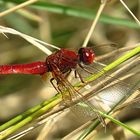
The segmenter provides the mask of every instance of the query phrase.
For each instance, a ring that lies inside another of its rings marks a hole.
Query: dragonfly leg
[[[75,78],[78,78],[76,69],[74,72]]]
[[[67,79],[70,74],[72,70],[71,69],[66,73],[65,78]]]
[[[71,104],[72,99],[72,95],[68,92],[64,84],[60,83],[62,84],[58,84],[58,89],[60,92],[61,94],[62,92],[61,96],[62,94],[62,99],[64,103],[64,105],[69,105],[70,102]]]
[[[55,78],[51,78],[50,81],[53,87],[54,87],[57,92],[60,92],[58,88],[56,86],[53,81],[55,80]]]
[[[76,70],[74,71],[75,75],[75,78],[80,78],[80,80],[82,83],[86,83],[85,82],[82,77],[78,70]],[[77,75],[78,75],[78,76],[77,77]]]
[[[90,71],[84,67],[80,64],[79,65],[82,69],[90,74],[92,74],[94,73]]]
[[[53,72],[53,77],[50,81],[53,86],[56,90],[57,92],[61,93],[62,97],[62,101],[63,100],[65,105],[68,105],[69,103],[72,99],[71,94],[69,94],[69,92],[67,90],[65,83],[62,83],[64,82],[60,80],[58,76],[54,73]],[[55,80],[57,83],[57,85],[55,85],[53,81]]]
[[[50,81],[52,85],[56,90],[58,93],[63,93],[64,91],[61,89],[65,88],[60,84],[57,82],[57,86],[55,85],[53,81],[57,79],[54,78],[51,78]],[[62,95],[62,99],[64,102],[66,106],[67,104],[66,100],[71,100],[67,98],[71,98],[69,94],[68,97],[66,95],[62,94],[60,95]]]
[[[55,85],[53,81],[57,79],[53,78],[51,78],[50,81],[51,83],[58,93],[60,92],[61,93],[63,92],[62,89],[63,88],[62,85],[57,82],[57,86]],[[62,94],[62,99],[64,102],[66,97]]]

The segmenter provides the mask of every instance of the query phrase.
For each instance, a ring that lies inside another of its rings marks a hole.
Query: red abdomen
[[[0,68],[0,74],[44,74],[48,70],[45,62],[32,62],[34,63],[26,64],[22,64],[6,65],[1,65]]]

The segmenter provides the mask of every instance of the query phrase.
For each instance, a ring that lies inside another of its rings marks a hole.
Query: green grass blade
[[[109,115],[107,115],[107,114],[102,112],[98,110],[94,110],[99,113],[102,117],[107,118],[116,124],[121,126],[128,130],[139,137],[140,137],[140,131],[138,131],[130,127],[123,123],[118,120],[115,119]],[[91,126],[87,128],[84,132],[77,140],[84,140],[88,134],[96,128],[100,123],[100,121],[98,120],[96,121],[94,121],[96,122],[91,125],[89,125]]]
[[[16,123],[22,120],[28,116],[39,110],[48,104],[55,100],[57,100],[55,99],[59,97],[55,96],[53,96],[55,97],[47,101],[42,102],[41,104],[37,105],[32,108],[31,108],[23,113],[17,116],[4,124],[0,126],[0,131],[4,131],[2,130],[6,129]]]
[[[56,4],[45,2],[37,2],[29,6],[37,9],[46,10],[47,10],[47,11],[59,14],[63,14],[65,15],[72,16],[80,18],[91,19],[91,20],[95,18],[97,11],[93,10],[86,9],[74,7],[64,5]],[[119,18],[115,17],[108,16],[104,14],[102,14],[99,20],[100,21],[107,24],[111,24],[125,26],[131,28],[136,28],[140,29],[140,26],[136,23],[130,20],[126,19]],[[13,2],[19,4],[23,2],[25,2],[25,0],[3,0],[3,2]]]
[[[18,123],[14,125],[9,128],[7,128],[9,129],[0,133],[0,140],[4,139],[5,138],[17,130],[33,120],[34,119],[40,116],[45,113],[50,109],[51,109],[55,106],[62,100],[60,96],[61,95],[58,95],[54,97],[50,100],[46,102],[48,102],[49,103],[45,105],[36,111],[31,114],[30,114],[27,116],[23,118],[22,117],[22,121],[21,118],[20,118],[15,117],[15,118],[5,124],[5,126],[8,126],[9,123],[11,126],[11,122],[14,122],[15,123],[14,119],[15,120],[17,121],[19,119],[21,120],[18,122],[16,122]],[[4,125],[3,126],[4,128]]]

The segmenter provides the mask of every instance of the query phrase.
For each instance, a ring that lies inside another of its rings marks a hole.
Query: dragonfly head
[[[80,58],[80,62],[82,62],[86,65],[92,64],[95,56],[94,52],[92,48],[86,47],[88,48],[80,48],[78,52]]]

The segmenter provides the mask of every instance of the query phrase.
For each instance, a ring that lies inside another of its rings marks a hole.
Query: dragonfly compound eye
[[[92,64],[95,56],[94,52],[92,48],[87,48],[89,47],[85,48],[80,48],[78,52],[80,58],[80,62],[82,62],[87,65]]]

